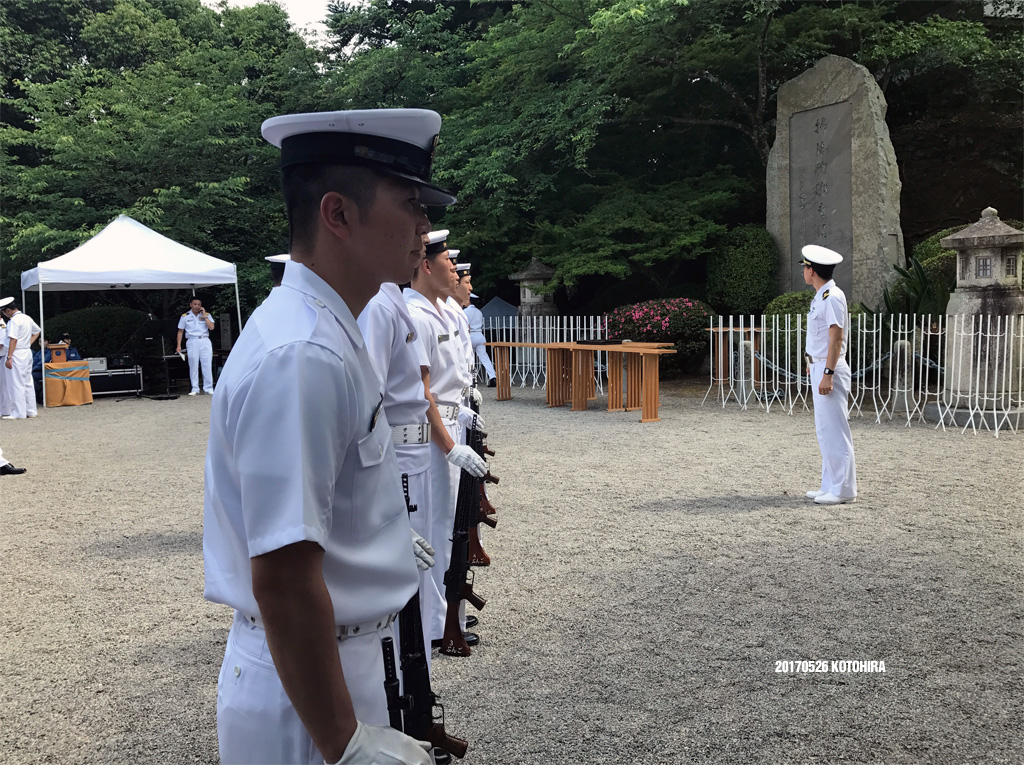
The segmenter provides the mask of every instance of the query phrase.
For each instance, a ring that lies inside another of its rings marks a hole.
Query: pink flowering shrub
[[[668,368],[681,368],[698,356],[702,356],[708,346],[708,331],[710,318],[716,315],[712,308],[699,300],[688,298],[657,299],[620,307],[607,314],[608,338],[618,340],[630,340],[636,342],[672,342],[677,352],[676,356],[668,356],[661,358]]]

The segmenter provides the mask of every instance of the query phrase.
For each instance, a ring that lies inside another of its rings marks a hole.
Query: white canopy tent
[[[58,291],[192,288],[225,284],[235,284],[236,306],[240,328],[242,324],[236,269],[234,264],[210,256],[181,244],[152,230],[128,216],[120,215],[94,237],[67,254],[39,264],[21,275],[22,303],[24,307],[26,291],[39,290],[40,327],[44,338],[43,290]],[[42,405],[46,406],[44,385]]]

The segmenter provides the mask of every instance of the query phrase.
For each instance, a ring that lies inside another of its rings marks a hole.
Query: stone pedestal
[[[520,290],[520,297],[519,316],[553,316],[558,314],[553,295],[535,292],[530,288],[542,286],[556,274],[554,269],[533,258],[527,268],[523,271],[508,275],[510,280],[519,282]]]
[[[837,284],[844,290],[850,303],[859,302],[873,309],[882,305],[882,291],[893,278],[893,264],[904,263],[904,248],[900,220],[900,183],[896,160],[885,121],[886,103],[882,93],[868,69],[840,56],[826,56],[808,71],[779,87],[776,138],[769,157],[767,176],[767,228],[776,241],[780,255],[778,287],[781,293],[805,289],[798,261],[801,246],[815,243],[839,252],[845,259],[834,272]]]

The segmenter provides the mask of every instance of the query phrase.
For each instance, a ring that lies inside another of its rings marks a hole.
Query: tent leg
[[[238,315],[239,329],[240,333],[242,329],[242,319],[240,309],[240,300],[238,287],[237,282],[237,273],[234,287],[235,285],[236,303],[236,308]]]
[[[45,323],[43,311],[43,294],[42,281],[38,283],[39,293],[40,336],[39,341],[42,372],[42,394],[43,399],[42,403],[45,410],[47,404],[46,396],[45,357],[45,350],[43,346],[45,338]]]

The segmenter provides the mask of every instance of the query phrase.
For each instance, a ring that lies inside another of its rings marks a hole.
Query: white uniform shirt
[[[465,366],[455,333],[457,326],[452,318],[439,301],[432,302],[420,293],[408,287],[403,293],[411,314],[421,327],[421,339],[430,363],[431,392],[437,404],[462,404],[462,390],[465,384],[460,370]]]
[[[467,320],[469,327],[471,333],[483,333],[483,318],[482,311],[477,307],[472,304],[463,309],[464,314]]]
[[[430,363],[419,337],[420,331],[410,314],[399,287],[392,283],[385,283],[358,317],[358,325],[365,340],[367,351],[374,369],[380,379],[385,411],[389,422],[394,426],[426,423],[428,406],[423,385],[421,367],[430,367]],[[430,460],[429,444],[400,444],[396,447],[402,472],[413,473],[428,468]]]
[[[205,338],[209,336],[209,329],[205,320],[190,310],[181,316],[177,328],[183,330],[187,339]],[[205,315],[214,323],[213,317],[208,313]]]
[[[462,378],[465,386],[471,386],[473,381],[473,365],[474,355],[468,321],[462,308],[454,298],[448,297],[445,303],[445,307],[449,312],[457,328],[456,334],[462,354]]]
[[[26,354],[31,355],[30,343],[32,336],[40,333],[41,329],[32,318],[20,311],[8,320],[7,331],[8,338],[18,341],[15,354],[22,355]]]
[[[286,271],[283,282],[252,314],[227,360],[212,403],[205,473],[204,524],[205,598],[257,616],[249,559],[300,541],[312,541],[324,548],[323,576],[331,596],[337,625],[349,625],[372,620],[401,609],[417,589],[419,578],[411,548],[411,533],[388,421],[382,410],[380,388],[354,317],[337,293],[305,266],[293,262]]]
[[[844,359],[846,354],[848,325],[847,302],[845,293],[835,284],[834,280],[830,280],[819,289],[812,300],[809,311],[805,350],[811,357],[824,359],[827,355],[829,343],[829,326],[836,325],[844,330],[843,341],[839,359]]]
[[[0,319],[0,348],[5,348],[7,344],[8,336],[6,323],[1,316]],[[4,361],[1,358],[0,361]]]

